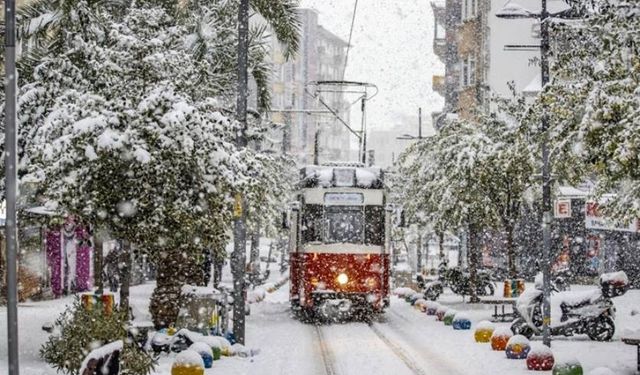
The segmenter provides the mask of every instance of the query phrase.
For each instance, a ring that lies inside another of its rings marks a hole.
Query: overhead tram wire
[[[353,32],[355,21],[356,14],[357,12],[358,0],[355,0],[355,2],[352,17],[348,42],[345,56],[345,60],[343,69],[342,74],[342,79],[344,82],[344,78],[348,61],[349,52],[350,50]]]

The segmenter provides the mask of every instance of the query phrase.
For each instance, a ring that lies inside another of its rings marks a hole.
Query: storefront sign
[[[556,200],[555,203],[554,211],[555,215],[553,215],[557,218],[571,218],[572,214],[571,205],[571,200]]]
[[[587,229],[610,230],[632,232],[639,232],[640,224],[638,219],[633,220],[628,224],[624,224],[623,222],[602,216],[598,209],[598,204],[594,202],[587,202],[585,212],[585,225]]]

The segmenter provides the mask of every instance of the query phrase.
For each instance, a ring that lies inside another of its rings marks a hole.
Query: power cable
[[[357,10],[358,0],[355,0],[354,8],[352,16],[352,20],[351,23],[349,36],[348,43],[346,51],[344,66],[342,74],[342,80],[344,80],[344,78],[346,70],[348,60],[349,52],[351,45],[353,30],[354,27],[356,14]]]

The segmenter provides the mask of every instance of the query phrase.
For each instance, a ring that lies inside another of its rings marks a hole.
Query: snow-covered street
[[[523,375],[535,372],[551,375],[640,375],[640,0],[4,0],[0,29],[4,42],[0,65],[5,82],[0,99],[0,257],[0,375]]]
[[[442,375],[470,374],[475,375],[502,374],[529,374],[524,361],[506,359],[504,352],[493,352],[487,344],[476,344],[473,339],[473,331],[456,331],[421,312],[403,300],[394,297],[388,312],[371,322],[353,322],[315,325],[301,322],[290,314],[287,285],[268,295],[264,301],[252,305],[252,312],[247,321],[247,346],[261,351],[256,356],[247,358],[225,357],[206,370],[205,374],[242,375],[246,374],[271,375],[325,374],[330,375],[384,374],[405,375],[419,374]],[[635,374],[636,348],[622,343],[619,338],[621,332],[640,328],[640,317],[635,309],[640,299],[640,291],[634,289],[615,301],[618,310],[616,338],[611,342],[594,342],[583,336],[554,339],[552,348],[558,359],[573,357],[579,360],[587,371],[599,367],[607,367],[620,375]],[[48,334],[40,329],[43,323],[53,320],[71,299],[67,298],[60,300],[23,304],[19,308],[21,337],[20,347],[22,374],[51,375],[57,373],[39,358],[38,351]],[[444,293],[442,303],[458,310],[467,312],[474,323],[491,317],[491,306],[465,304],[460,296]],[[132,301],[138,313],[146,311],[149,296],[155,284],[146,284],[132,288]],[[169,375],[174,354],[161,356],[154,374]],[[0,373],[6,373],[6,335],[4,329],[0,334]],[[3,307],[0,311],[0,325],[6,325]]]

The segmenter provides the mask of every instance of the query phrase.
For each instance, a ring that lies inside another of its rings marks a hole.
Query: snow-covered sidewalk
[[[393,298],[387,313],[370,325],[361,322],[316,326],[299,322],[290,314],[288,300],[288,284],[268,294],[263,301],[252,305],[252,312],[247,321],[247,347],[260,349],[259,355],[247,358],[227,357],[215,362],[212,369],[206,370],[205,374],[241,375],[246,374],[269,375],[325,374],[330,371],[340,375],[361,374],[392,374],[396,375],[415,374],[443,375],[462,374],[476,375],[503,374],[515,375],[528,373],[524,361],[508,360],[503,352],[493,352],[488,344],[476,344],[473,339],[473,331],[456,331],[397,298]],[[640,327],[640,315],[631,315],[640,300],[640,290],[631,290],[624,296],[614,300],[618,310],[617,324],[618,330],[613,342],[592,342],[585,336],[554,338],[553,351],[558,358],[570,356],[577,358],[583,365],[586,373],[597,367],[606,366],[619,375],[635,374],[636,354],[635,347],[623,344],[619,339],[621,331]],[[53,375],[57,373],[39,358],[38,353],[48,334],[40,329],[43,323],[54,320],[72,299],[66,299],[23,304],[19,306],[20,334],[21,374]],[[474,323],[490,318],[493,306],[465,304],[460,297],[445,293],[440,302],[468,314]],[[148,300],[154,285],[146,284],[132,288],[132,304],[142,314],[147,314]],[[161,357],[154,375],[169,375],[175,353]],[[6,356],[6,332],[3,328],[0,332],[0,374],[7,373]],[[6,327],[6,308],[0,308],[0,327]],[[143,315],[139,319],[149,319]]]

